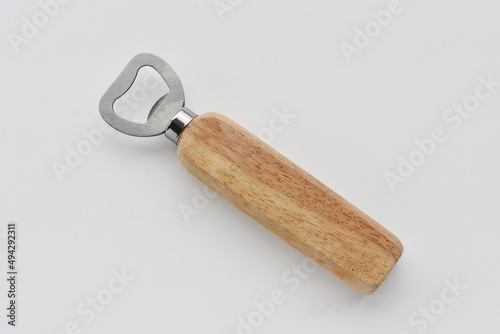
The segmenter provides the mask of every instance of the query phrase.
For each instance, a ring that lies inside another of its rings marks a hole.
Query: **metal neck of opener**
[[[151,54],[144,53],[136,56],[132,59],[114,82],[108,89],[101,99],[99,106],[100,112],[105,121],[113,128],[121,132],[132,136],[143,137],[147,137],[156,136],[164,133],[166,137],[176,144],[182,132],[190,122],[197,114],[184,107],[185,101],[183,88],[179,78],[171,67],[161,58]],[[142,124],[125,119],[117,114],[113,107],[115,102],[129,90],[133,84],[140,69],[145,66],[150,66],[158,72],[169,87],[169,93],[161,97],[153,106],[149,114],[147,122]]]

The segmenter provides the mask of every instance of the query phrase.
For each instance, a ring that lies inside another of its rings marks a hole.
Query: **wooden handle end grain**
[[[178,142],[178,157],[185,168],[196,177],[234,205],[285,241],[357,291],[367,295],[373,293],[383,281],[401,256],[403,249],[401,242],[390,232],[298,166],[246,130],[229,119],[219,114],[210,113],[195,117],[182,133]]]

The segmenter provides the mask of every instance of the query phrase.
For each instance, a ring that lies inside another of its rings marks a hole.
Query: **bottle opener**
[[[301,168],[246,130],[226,117],[216,113],[209,113],[198,116],[184,106],[184,96],[182,84],[173,69],[160,58],[151,54],[140,54],[132,59],[101,99],[99,108],[103,118],[112,127],[128,135],[146,137],[164,134],[178,146],[177,154],[181,163],[190,173],[242,211],[358,292],[365,294],[372,294],[385,279],[402,254],[403,246],[397,237]],[[145,124],[136,123],[125,119],[114,113],[113,104],[130,89],[140,69],[145,66],[151,66],[163,77],[170,91],[155,103]]]

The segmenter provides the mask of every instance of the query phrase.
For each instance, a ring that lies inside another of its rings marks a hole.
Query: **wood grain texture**
[[[400,241],[390,232],[298,166],[240,126],[222,115],[211,113],[194,118],[181,135],[178,144],[178,156],[185,169],[241,210],[328,271],[357,291],[366,294],[372,294],[386,277],[402,254],[403,247]]]

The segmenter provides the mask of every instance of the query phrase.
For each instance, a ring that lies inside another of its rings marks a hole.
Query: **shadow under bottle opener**
[[[163,134],[178,146],[178,156],[183,166],[192,174],[242,211],[358,292],[365,294],[372,294],[385,279],[402,254],[403,246],[397,237],[298,166],[239,125],[219,114],[209,113],[199,116],[184,107],[184,94],[181,82],[171,67],[159,57],[151,54],[140,54],[133,58],[102,98],[99,106],[101,115],[110,126],[126,134],[141,137],[149,137]],[[168,85],[169,93],[161,97],[152,108],[146,123],[142,124],[127,120],[114,113],[113,104],[130,89],[140,69],[145,66],[150,66],[158,72]]]

